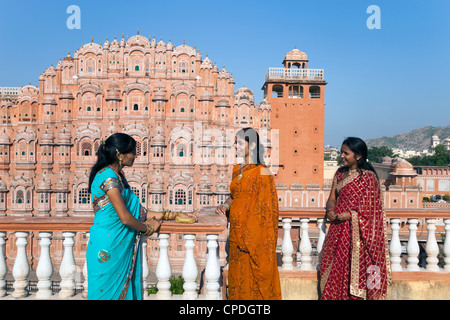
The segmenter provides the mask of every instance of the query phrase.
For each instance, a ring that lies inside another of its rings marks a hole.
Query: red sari
[[[233,176],[230,188],[233,199],[229,214],[230,220],[229,247],[228,300],[276,300],[281,299],[281,289],[277,263],[276,249],[278,226],[278,199],[274,179],[269,170],[264,165],[249,164],[240,169],[238,164],[233,169]]]
[[[334,180],[338,194],[335,211],[338,215],[345,212],[351,212],[351,219],[347,221],[335,221],[331,223],[322,251],[320,274],[321,300],[340,300],[363,299],[376,300],[385,298],[387,287],[391,282],[391,273],[386,230],[386,219],[381,197],[381,193],[378,181],[374,173],[370,171],[363,170],[362,176],[357,172],[349,173],[348,177],[344,177],[343,171],[337,170]]]

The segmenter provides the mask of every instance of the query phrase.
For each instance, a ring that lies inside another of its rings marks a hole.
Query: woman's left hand
[[[347,221],[351,219],[351,212],[347,211],[348,212],[344,212],[338,215],[337,218],[342,221]]]

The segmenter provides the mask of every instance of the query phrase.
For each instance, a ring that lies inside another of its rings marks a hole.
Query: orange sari
[[[278,228],[278,199],[273,177],[268,169],[263,165],[249,164],[240,169],[238,164],[233,169],[233,176],[230,188],[233,200],[230,210],[229,259],[228,291],[228,300],[281,300],[281,291],[276,254],[276,248]]]

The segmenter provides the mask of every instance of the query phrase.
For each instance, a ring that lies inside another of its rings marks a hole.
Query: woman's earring
[[[119,160],[119,164],[122,169],[123,167],[123,160],[121,157]]]

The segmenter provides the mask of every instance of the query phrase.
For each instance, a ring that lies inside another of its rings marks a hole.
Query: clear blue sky
[[[443,126],[450,125],[450,1],[444,0],[419,1],[415,0],[375,0],[259,1],[241,0],[180,1],[176,0],[156,1],[83,1],[51,0],[46,1],[0,0],[0,86],[21,86],[30,83],[37,86],[39,74],[52,63],[56,65],[59,59],[94,37],[94,41],[103,44],[107,36],[110,40],[123,34],[133,36],[139,27],[140,35],[153,36],[166,42],[170,39],[174,45],[186,44],[198,47],[201,53],[233,73],[236,81],[236,89],[244,85],[254,91],[256,103],[261,101],[265,73],[269,67],[280,67],[285,54],[296,46],[308,54],[310,68],[324,68],[327,85],[325,91],[326,112],[325,125],[325,143],[338,146],[346,136],[358,136],[364,139],[395,135],[428,125]],[[81,8],[81,30],[69,30],[65,24],[70,15],[66,13],[67,7],[74,4]],[[365,12],[373,3],[381,9],[381,30],[368,30],[366,22],[371,15]]]

